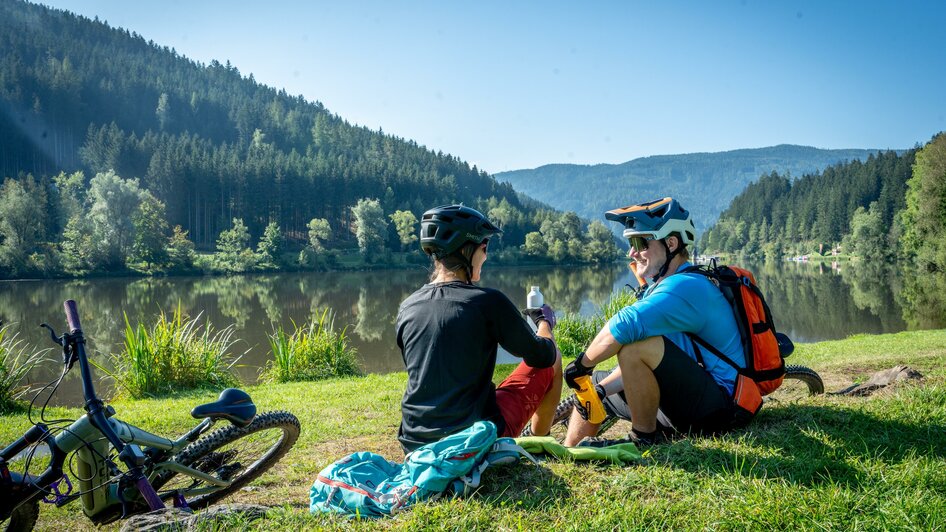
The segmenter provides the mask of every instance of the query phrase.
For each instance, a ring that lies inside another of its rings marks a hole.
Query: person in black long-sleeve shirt
[[[548,306],[526,311],[538,328],[535,334],[522,318],[516,306],[500,291],[476,286],[487,256],[488,238],[501,232],[476,210],[460,205],[451,205],[428,210],[421,219],[421,247],[433,260],[431,280],[401,303],[396,323],[398,346],[402,352],[408,375],[408,384],[402,402],[402,419],[398,438],[406,452],[464,429],[482,419],[496,424],[500,436],[517,436],[530,419],[534,434],[547,434],[561,393],[561,358],[553,339],[554,315]],[[491,382],[499,345],[524,360],[498,388]]]

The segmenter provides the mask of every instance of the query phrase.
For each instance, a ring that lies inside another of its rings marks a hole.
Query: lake
[[[426,268],[417,269],[362,272],[317,272],[249,275],[226,277],[112,278],[0,282],[0,318],[35,349],[52,345],[40,323],[49,322],[59,333],[66,327],[61,302],[69,298],[77,301],[92,360],[108,366],[104,353],[120,351],[126,314],[134,325],[140,320],[150,327],[160,310],[170,313],[179,305],[188,315],[206,318],[217,328],[232,326],[239,341],[234,350],[242,354],[238,371],[243,381],[253,381],[269,357],[268,337],[276,323],[288,328],[308,321],[313,314],[329,308],[334,312],[336,329],[345,328],[365,370],[380,373],[404,370],[395,342],[394,321],[399,303],[426,280]],[[924,315],[930,305],[924,301],[920,310],[903,301],[903,282],[890,274],[844,265],[786,263],[750,264],[775,316],[776,327],[800,343],[842,338],[857,333],[890,333],[912,328],[943,328],[942,314]],[[530,285],[540,286],[546,300],[558,313],[573,312],[588,315],[614,291],[636,282],[624,263],[602,266],[488,267],[482,284],[502,290],[518,305],[523,306]],[[60,391],[58,403],[76,404],[79,399],[77,372],[73,372]],[[44,376],[37,376],[35,380],[49,379],[54,367]],[[502,361],[512,361],[511,355],[503,354]]]

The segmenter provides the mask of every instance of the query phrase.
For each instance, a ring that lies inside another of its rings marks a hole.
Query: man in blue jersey
[[[582,354],[564,370],[565,382],[575,389],[575,378],[591,374],[598,393],[611,413],[632,421],[632,429],[626,438],[611,440],[595,438],[599,426],[587,421],[585,411],[577,408],[569,423],[565,445],[605,446],[630,441],[645,446],[661,442],[671,432],[719,433],[731,427],[733,420],[733,393],[737,371],[707,350],[701,350],[690,336],[695,335],[716,348],[741,367],[745,367],[745,357],[732,309],[718,288],[705,276],[683,271],[691,266],[686,246],[695,242],[695,228],[688,212],[674,199],[668,198],[606,212],[606,219],[621,223],[631,246],[629,254],[637,277],[647,283],[635,302],[614,315]],[[618,367],[611,372],[593,371],[594,366],[614,356],[618,356]]]

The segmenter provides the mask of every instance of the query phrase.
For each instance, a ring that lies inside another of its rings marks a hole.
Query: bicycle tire
[[[28,532],[33,530],[38,518],[40,509],[38,500],[21,504],[14,509],[7,521],[0,522],[4,532]]]
[[[202,509],[232,494],[262,474],[278,462],[291,448],[298,438],[301,428],[300,422],[293,414],[283,411],[273,411],[257,415],[251,424],[245,427],[231,425],[215,431],[184,448],[175,458],[178,463],[232,481],[230,485],[216,491],[187,498],[186,493],[195,489],[209,487],[200,480],[173,472],[167,472],[158,476],[152,484],[163,498],[172,497],[178,489],[184,494],[188,505],[194,509]],[[258,457],[254,456],[252,443],[244,439],[265,432],[272,432],[280,438],[264,449]],[[177,478],[190,485],[176,486],[170,483]],[[240,442],[239,446],[226,450],[222,449],[235,442]],[[242,465],[241,457],[251,458],[249,465]]]
[[[810,395],[818,395],[824,393],[824,384],[822,379],[818,373],[807,367],[799,365],[787,365],[784,379],[797,380],[807,385],[808,389]]]

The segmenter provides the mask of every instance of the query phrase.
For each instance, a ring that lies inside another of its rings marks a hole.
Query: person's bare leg
[[[624,345],[618,353],[619,364],[621,368],[624,388],[633,392],[626,395],[634,429],[639,432],[654,432],[657,427],[657,415],[660,399],[660,390],[653,371],[661,362],[664,354],[664,342],[663,337],[652,337],[630,344]]]
[[[597,436],[600,424],[593,424],[582,418],[577,409],[572,411],[568,425],[568,430],[562,445],[568,447],[572,447],[576,445],[584,438],[590,436]],[[621,370],[618,367],[598,383],[610,394],[621,392]]]
[[[573,447],[579,443],[583,438],[597,435],[599,430],[600,424],[594,424],[582,418],[577,409],[572,411],[569,421],[567,433],[565,438],[562,444],[567,447]]]
[[[563,381],[562,372],[562,365],[561,354],[557,352],[557,357],[552,369],[554,370],[552,384],[549,390],[543,398],[531,420],[532,433],[535,435],[545,435],[549,433],[553,420],[555,410],[561,398]]]

